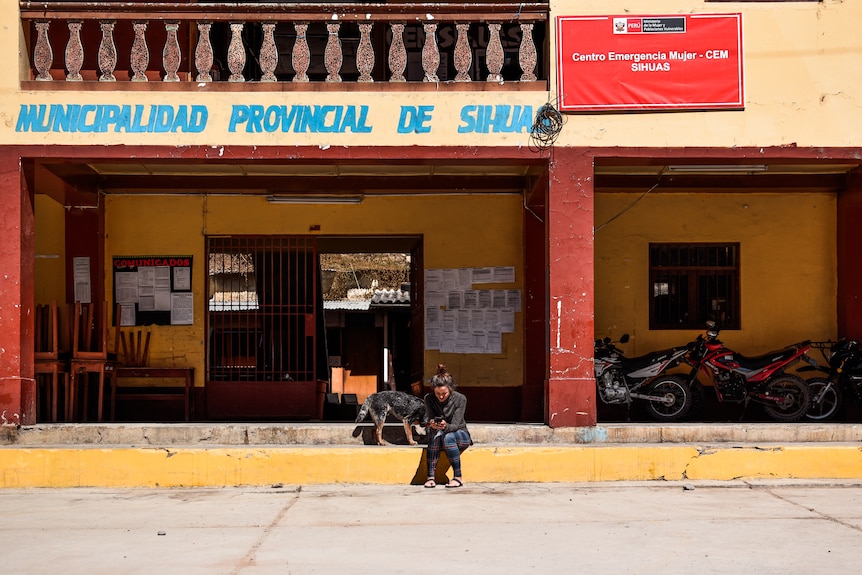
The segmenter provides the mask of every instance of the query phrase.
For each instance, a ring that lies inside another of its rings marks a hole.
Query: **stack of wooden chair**
[[[66,354],[61,348],[58,305],[55,300],[48,304],[38,304],[35,309],[35,344],[34,361],[37,384],[36,393],[37,415],[42,399],[46,399],[47,417],[37,417],[43,421],[46,419],[52,422],[58,421],[58,411],[61,393],[63,400],[63,416],[66,421],[71,419],[69,398],[69,362]]]
[[[104,395],[106,384],[110,384],[110,379],[117,364],[116,353],[108,353],[108,323],[107,302],[95,303],[75,302],[74,307],[71,311],[72,335],[72,349],[70,363],[70,389],[69,398],[71,406],[71,419],[87,421],[90,413],[89,393],[91,374],[97,381],[97,401],[95,412],[98,421],[103,421],[104,409]]]

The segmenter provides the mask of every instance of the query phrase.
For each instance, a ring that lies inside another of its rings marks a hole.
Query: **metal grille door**
[[[316,241],[314,237],[292,236],[233,236],[208,238],[208,325],[207,380],[216,382],[316,382],[315,342],[316,338],[317,260]]]

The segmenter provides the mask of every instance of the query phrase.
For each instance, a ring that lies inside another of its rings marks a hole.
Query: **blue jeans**
[[[439,460],[441,450],[446,453],[453,470],[454,477],[461,477],[461,471],[460,454],[469,447],[472,443],[471,437],[467,431],[463,429],[448,433],[443,433],[437,430],[429,430],[428,446],[427,450],[428,478],[435,478],[437,464]]]

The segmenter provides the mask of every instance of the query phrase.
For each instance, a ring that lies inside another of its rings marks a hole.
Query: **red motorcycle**
[[[798,376],[783,371],[801,360],[812,362],[805,354],[811,347],[811,341],[803,341],[766,354],[754,357],[746,357],[726,347],[718,338],[719,330],[714,322],[708,321],[706,335],[700,334],[695,341],[689,344],[689,352],[684,359],[692,368],[688,381],[690,387],[699,386],[698,375],[701,371],[712,381],[718,401],[743,403],[746,408],[749,402],[759,403],[771,418],[784,422],[798,421],[805,416],[810,406],[809,389],[805,381]]]

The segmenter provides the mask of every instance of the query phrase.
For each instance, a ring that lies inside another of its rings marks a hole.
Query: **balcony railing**
[[[260,3],[56,2],[19,2],[30,65],[30,80],[21,83],[27,89],[117,89],[117,82],[140,89],[197,89],[217,86],[221,89],[303,90],[344,89],[342,82],[353,82],[351,89],[439,89],[442,85],[461,90],[506,89],[548,89],[548,2],[529,3],[478,1],[467,3]]]

